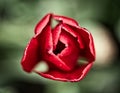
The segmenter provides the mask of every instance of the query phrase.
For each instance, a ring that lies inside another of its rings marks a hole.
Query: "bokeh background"
[[[0,93],[120,93],[120,37],[120,0],[0,0]],[[64,82],[55,81],[43,78],[33,73],[29,74],[23,71],[20,64],[24,49],[30,39],[34,34],[34,28],[36,24],[45,14],[50,12],[61,15],[68,16],[73,18],[79,22],[80,26],[85,27],[92,33],[94,38],[97,57],[93,67],[85,79],[81,81],[76,83]]]

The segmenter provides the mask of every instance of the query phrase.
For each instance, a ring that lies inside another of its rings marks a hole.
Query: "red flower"
[[[47,14],[37,25],[35,29],[35,35],[31,40],[27,46],[24,53],[21,64],[22,64],[23,69],[27,72],[29,72],[33,71],[44,77],[55,80],[66,81],[72,81],[70,82],[78,81],[84,78],[85,76],[92,66],[95,59],[95,52],[93,40],[91,33],[87,31],[87,29],[80,27],[79,26],[77,22],[71,18],[68,18],[68,17],[51,14]],[[33,70],[36,65],[41,61],[45,61],[49,68],[47,72],[42,72],[34,70]],[[51,21],[53,20],[57,20],[59,22],[58,23],[53,29],[51,26]],[[87,63],[81,64],[79,64],[78,59],[81,59],[84,58],[87,60]]]

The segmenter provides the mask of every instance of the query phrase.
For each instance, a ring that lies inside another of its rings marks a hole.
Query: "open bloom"
[[[95,59],[95,52],[93,40],[91,33],[87,31],[87,29],[80,27],[77,22],[73,19],[68,17],[51,14],[47,14],[37,25],[35,28],[35,34],[30,41],[27,46],[24,52],[24,54],[21,63],[23,68],[26,72],[30,72],[33,71],[38,74],[46,78],[63,81],[69,81],[73,82],[78,81],[84,78],[92,66]],[[38,63],[42,62],[42,61],[46,62],[47,66],[48,66],[48,70],[45,72],[34,70],[33,70]],[[52,20],[54,20],[58,21],[58,24],[54,27],[52,27]],[[87,61],[82,64],[81,63],[82,60],[80,59],[84,59]]]

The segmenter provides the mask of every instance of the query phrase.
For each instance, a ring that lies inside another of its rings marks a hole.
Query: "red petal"
[[[84,48],[84,44],[81,37],[80,33],[76,30],[70,28],[68,25],[64,24],[63,23],[62,29],[63,29],[78,39],[78,41],[80,49],[83,49]]]
[[[38,52],[38,43],[36,39],[37,38],[32,38],[28,45],[27,46],[24,52],[24,54],[21,62],[22,66],[25,71],[30,72],[37,63],[38,62],[40,61],[40,56]]]
[[[60,41],[67,45],[67,47],[59,54],[58,55],[59,58],[64,61],[67,65],[68,66],[72,69],[76,64],[79,56],[80,51],[78,43],[76,39],[77,38],[75,38],[70,34],[67,32],[63,30],[62,31],[60,37]]]
[[[81,56],[82,56],[88,59],[89,62],[91,62],[95,60],[95,50],[92,36],[90,32],[88,31],[86,30],[88,29],[77,27],[79,26],[73,27],[71,25],[71,29],[74,29],[72,30],[79,32],[77,33],[81,33],[79,34],[83,42],[85,47],[84,48],[82,54],[81,52]]]
[[[54,28],[52,32],[53,44],[53,48],[55,49],[58,42],[59,37],[61,32],[61,28],[62,24],[61,23],[59,24]]]
[[[37,72],[37,71],[35,72],[42,76],[48,78],[55,80],[64,81],[76,82],[79,81],[84,78],[92,66],[94,64],[90,62],[91,63],[79,66],[76,66],[74,70],[68,72],[64,72],[60,70],[56,69],[53,69],[45,73]]]
[[[78,26],[78,24],[74,19],[67,17],[63,16],[53,15],[53,17],[55,20],[62,21],[62,22],[72,26]]]
[[[41,43],[40,48],[40,50],[39,50],[42,55],[42,59],[48,62],[48,63],[52,63],[53,64],[59,68],[63,70],[68,70],[66,71],[70,70],[68,66],[61,60],[55,55],[53,53],[53,49],[52,34],[51,29],[49,25],[47,26],[46,27],[43,31],[42,31],[40,35],[38,35],[39,39],[39,43]]]
[[[42,17],[41,21],[38,21],[40,22],[36,25],[35,30],[35,34],[39,34],[38,33],[40,34],[41,32],[50,21],[50,18],[52,14],[48,14],[43,18]]]
[[[83,35],[82,36],[84,40],[86,48],[85,46],[85,50],[82,51],[85,51],[85,55],[84,55],[88,60],[89,61],[91,62],[95,60],[95,50],[93,40],[93,38],[90,32],[87,31],[87,29],[82,28],[79,30],[82,30],[80,31],[84,33],[82,33]]]
[[[39,45],[40,50],[39,51],[42,55],[43,59],[45,57],[47,53],[53,51],[53,45],[52,34],[50,25],[47,25],[43,30],[41,33],[42,34],[37,35],[39,43],[40,47]]]
[[[57,66],[57,68],[62,70],[63,71],[70,71],[70,68],[65,64],[67,63],[65,63],[57,56],[52,53],[48,53],[50,54],[47,54],[45,58],[43,59],[49,63],[52,63],[52,68],[56,68]]]

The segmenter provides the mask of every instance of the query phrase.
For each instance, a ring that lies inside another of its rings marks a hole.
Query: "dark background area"
[[[120,37],[120,0],[0,0],[0,93],[120,93]],[[57,14],[71,17],[78,21],[81,26],[85,27],[92,33],[94,38],[97,57],[94,65],[90,72],[85,79],[81,81],[76,83],[64,82],[55,81],[46,79],[34,73],[29,74],[23,71],[20,64],[24,49],[30,39],[34,34],[34,28],[37,23],[43,16],[50,12]]]

